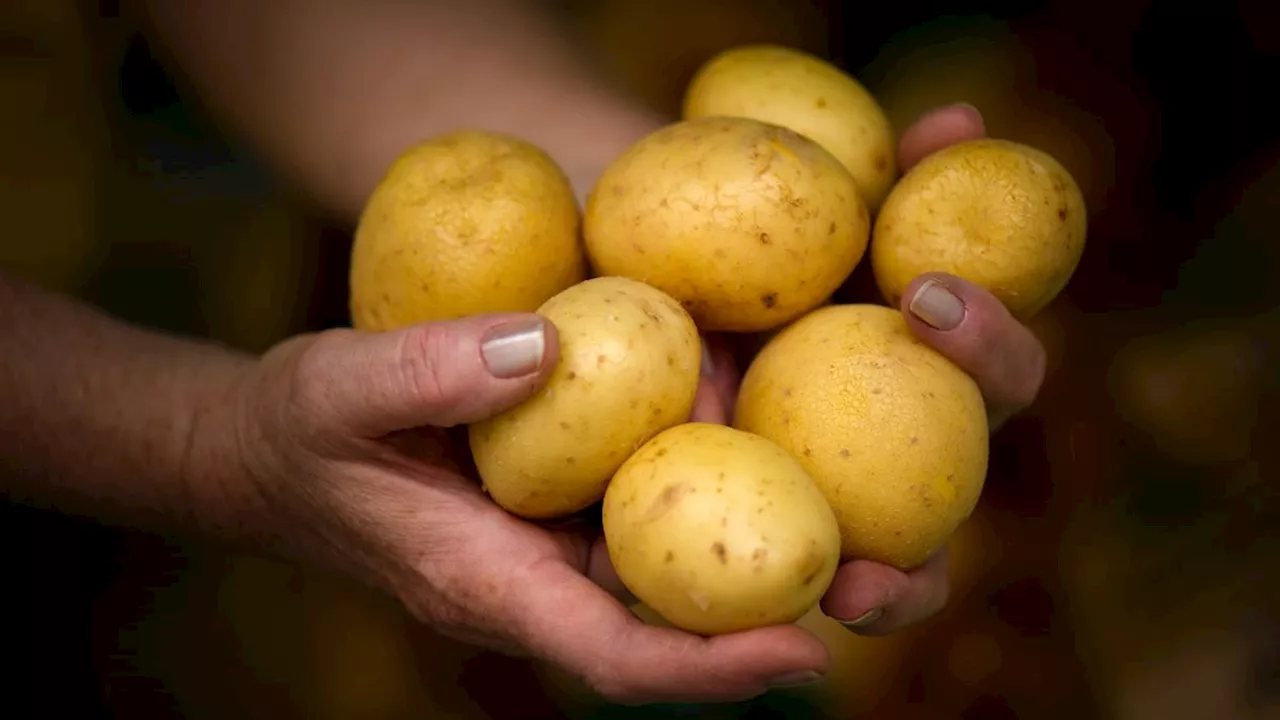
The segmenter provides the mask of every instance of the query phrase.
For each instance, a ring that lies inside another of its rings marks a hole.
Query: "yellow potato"
[[[683,113],[686,119],[720,116],[746,117],[786,127],[816,141],[839,159],[855,178],[865,203],[873,213],[879,208],[897,176],[896,139],[891,123],[875,97],[856,79],[822,59],[800,50],[772,44],[755,44],[730,49],[713,57],[698,70],[685,93]]]
[[[578,235],[580,218],[575,195],[565,174],[544,151],[522,140],[485,131],[459,131],[438,136],[408,149],[396,160],[368,200],[355,233],[350,272],[350,310],[355,328],[387,331],[412,324],[493,312],[531,312],[553,295],[585,278],[585,261]]]
[[[701,353],[700,340],[691,318],[674,299],[649,286],[625,278],[603,277],[585,281],[558,294],[538,310],[559,329],[560,361],[540,393],[494,418],[469,426],[470,447],[485,489],[497,504],[517,515],[535,520],[567,516],[600,500],[610,476],[641,444],[662,430],[689,419],[699,379]]]
[[[588,198],[584,227],[588,256],[599,274],[633,277],[658,287],[682,302],[700,328],[710,331],[761,331],[776,327],[819,305],[837,289],[864,256],[871,223],[851,175],[828,151],[790,130],[744,118],[709,118],[676,123],[656,131],[629,148],[607,169]]]
[[[923,272],[944,271],[989,289],[1017,317],[1025,320],[1041,310],[1061,292],[1074,272],[1083,252],[1087,226],[1086,208],[1079,188],[1070,174],[1054,158],[1032,147],[1003,140],[984,139],[959,143],[928,156],[908,172],[892,190],[876,220],[870,252],[875,280],[889,303],[896,306],[910,281]]]
[[[675,627],[707,636],[771,625],[795,622],[818,603],[833,579],[839,561],[840,539],[834,514],[821,493],[794,458],[769,440],[718,424],[686,423],[662,432],[639,449],[619,470],[608,487],[603,504],[603,528],[609,555],[620,579],[637,598]]]
[[[829,500],[840,523],[843,557],[876,560],[905,570],[918,566],[942,546],[974,509],[984,483],[988,453],[988,429],[984,401],[974,381],[941,355],[913,337],[900,311],[876,305],[835,305],[817,310],[783,330],[762,350],[745,373],[735,413],[734,426],[773,440],[797,458]]]

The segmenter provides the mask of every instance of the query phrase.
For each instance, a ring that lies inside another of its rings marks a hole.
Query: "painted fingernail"
[[[787,673],[775,678],[767,684],[772,688],[779,688],[800,687],[810,685],[818,682],[823,678],[820,674],[814,671],[808,670]]]
[[[884,613],[883,608],[876,608],[851,621],[842,621],[841,623],[846,629],[856,630],[868,627],[881,619]]]
[[[949,331],[958,326],[964,318],[965,308],[961,300],[943,285],[934,280],[929,280],[921,285],[909,303],[909,310],[918,318],[935,329]]]
[[[497,378],[513,378],[528,375],[538,370],[545,354],[546,344],[545,326],[543,320],[535,318],[494,327],[487,332],[481,343],[481,355],[490,374]]]

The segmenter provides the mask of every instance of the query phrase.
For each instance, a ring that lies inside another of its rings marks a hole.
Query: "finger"
[[[988,291],[954,276],[941,273],[926,273],[914,279],[904,293],[901,309],[914,333],[950,359],[976,380],[986,400],[994,427],[1033,403],[1045,378],[1046,354],[1042,344],[1028,328],[1013,317],[1004,305]]]
[[[816,681],[829,667],[831,659],[821,640],[796,625],[783,625],[710,638],[705,638],[673,629],[645,625],[598,586],[565,564],[542,565],[537,576],[537,592],[524,593],[526,600],[515,633],[533,652],[583,678],[594,690],[613,702],[624,704],[667,702],[686,703],[735,701],[757,696],[770,688]]]
[[[701,422],[719,424],[727,423],[725,409],[720,397],[717,393],[714,385],[707,380],[701,379],[698,386],[690,419],[693,422]]]
[[[908,573],[875,562],[856,560],[842,565],[838,570],[822,602],[823,613],[840,622],[853,632],[864,635],[884,635],[924,621],[942,609],[950,592],[945,548],[920,567]]]
[[[899,166],[904,173],[926,156],[950,145],[965,141],[985,137],[985,125],[980,112],[971,105],[961,104],[935,110],[921,117],[904,132],[899,142]]]
[[[599,536],[592,544],[589,553],[586,571],[587,578],[603,589],[624,605],[629,606],[633,605],[638,601],[621,580],[611,562],[603,536]]]
[[[730,422],[730,413],[736,400],[736,391],[739,381],[731,350],[717,335],[702,338],[702,356],[699,385],[692,414],[690,419],[695,422],[726,424]]]
[[[712,371],[709,380],[724,409],[726,423],[731,422],[731,414],[736,401],[737,391],[741,381],[734,355],[734,351],[729,338],[719,334],[708,335],[704,346],[710,356]]]
[[[498,314],[420,325],[385,333],[340,332],[323,334],[304,354],[297,369],[297,388],[311,408],[332,414],[348,430],[364,436],[381,436],[394,431],[423,426],[448,427],[487,418],[529,397],[542,384],[558,360],[558,337],[553,323],[533,314]]]

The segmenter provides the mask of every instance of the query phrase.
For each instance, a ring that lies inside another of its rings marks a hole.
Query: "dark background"
[[[839,62],[876,92],[899,129],[928,107],[968,100],[985,113],[990,134],[1035,144],[1057,156],[1080,181],[1092,214],[1087,255],[1066,294],[1032,324],[1050,350],[1050,378],[1037,405],[998,434],[984,503],[954,543],[955,596],[943,616],[897,638],[867,641],[810,618],[837,655],[837,671],[821,689],[774,694],[740,707],[660,709],[700,717],[1037,718],[1280,718],[1280,635],[1275,568],[1278,268],[1280,24],[1270,2],[1031,2],[866,4],[740,0],[585,0],[562,3],[588,43],[646,101],[673,114],[692,71],[714,52],[740,42],[768,40],[801,46]],[[109,529],[24,508],[0,507],[3,548],[3,649],[8,661],[0,717],[254,718],[625,717],[658,713],[602,707],[541,669],[446,642],[411,624],[393,604],[334,577],[168,538]],[[22,2],[0,14],[0,74],[7,139],[0,149],[5,215],[18,218],[2,242],[1,263],[139,322],[259,351],[290,333],[345,324],[347,230],[327,225],[297,206],[178,95],[127,15],[108,5]]]

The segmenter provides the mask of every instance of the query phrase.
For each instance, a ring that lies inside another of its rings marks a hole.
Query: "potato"
[[[786,127],[816,141],[840,160],[853,176],[869,209],[874,212],[879,208],[897,176],[896,139],[891,123],[875,97],[856,79],[826,61],[800,50],[772,44],[756,44],[732,48],[713,57],[698,70],[686,91],[682,113],[686,119],[720,116],[746,117]]]
[[[872,266],[878,287],[890,303],[896,306],[910,281],[925,271],[944,271],[989,289],[1017,317],[1025,321],[1045,307],[1061,292],[1074,272],[1083,253],[1087,226],[1085,202],[1074,179],[1054,158],[1032,147],[1003,140],[984,139],[962,142],[928,156],[903,177],[893,189],[876,220],[871,247]]]
[[[833,579],[839,560],[840,539],[834,514],[821,493],[795,459],[769,440],[719,424],[685,423],[658,434],[626,461],[611,481],[603,503],[603,528],[610,559],[621,581],[637,598],[675,627],[707,636],[797,621],[818,603]]]
[[[734,418],[734,426],[772,440],[796,457],[833,506],[842,534],[842,558],[875,560],[906,570],[917,566],[942,547],[975,506],[984,483],[988,456],[988,427],[984,401],[974,381],[944,357],[914,337],[900,311],[877,305],[835,305],[817,310],[784,329],[757,356],[743,377]]]
[[[709,331],[762,331],[781,325],[820,304],[834,292],[864,256],[871,223],[851,175],[829,152],[790,130],[744,118],[709,118],[676,123],[651,133],[624,152],[605,172],[588,198],[584,224],[586,247],[591,263],[600,274],[632,277],[658,287],[682,302],[701,329]]]
[[[421,322],[444,320],[492,312],[530,312],[562,290],[585,278],[586,265],[579,239],[580,217],[574,192],[564,173],[544,151],[522,140],[485,131],[458,131],[439,136],[409,148],[395,161],[368,200],[355,233],[350,270],[350,310],[354,326],[365,330],[389,330]]]
[[[538,310],[558,328],[561,358],[543,389],[535,396],[489,420],[469,426],[470,445],[483,486],[496,503],[516,515],[532,519],[549,519],[569,515],[599,501],[612,474],[638,447],[655,434],[690,417],[699,380],[701,354],[700,339],[691,318],[674,299],[649,286],[625,278],[603,277],[584,281],[554,296]]]

